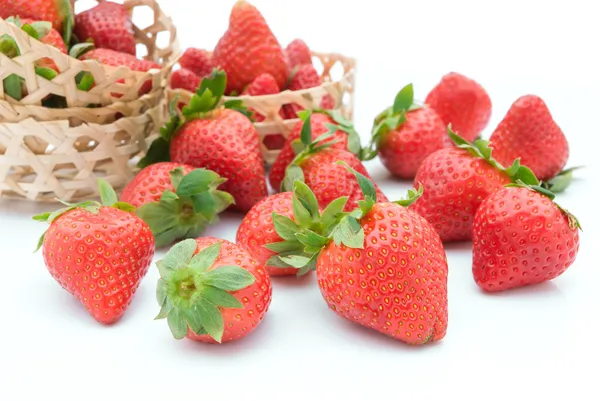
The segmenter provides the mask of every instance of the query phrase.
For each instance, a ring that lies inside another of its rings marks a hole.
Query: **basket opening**
[[[168,47],[171,42],[171,33],[168,31],[162,31],[157,33],[156,38],[156,46],[159,48],[163,49]]]
[[[146,57],[147,55],[148,57],[148,49],[146,45],[142,43],[137,43],[136,46],[136,57],[137,57],[141,59]]]
[[[25,86],[25,79],[17,74],[11,74],[2,81],[2,85],[3,91],[6,95],[17,101],[21,100],[21,99],[27,95],[27,90]]]
[[[315,69],[319,75],[323,76],[324,72],[324,65],[320,58],[313,56],[312,58],[312,62]]]
[[[74,6],[75,14],[78,14],[84,11],[86,11],[98,5],[98,1],[94,0],[79,0],[75,2]]]
[[[135,21],[135,25],[141,30],[145,30],[155,23],[155,15],[154,11],[150,6],[144,5],[139,5],[133,8],[132,20]],[[144,22],[143,24],[140,24],[140,20]]]
[[[92,138],[88,136],[84,136],[79,138],[73,143],[73,147],[79,152],[90,151],[94,150],[98,145],[99,143],[95,140]]]
[[[336,62],[331,68],[329,72],[329,77],[328,81],[332,81],[334,82],[338,81],[342,79],[344,75],[344,69],[340,62]]]

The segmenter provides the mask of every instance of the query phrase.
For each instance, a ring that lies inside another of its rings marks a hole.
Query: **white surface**
[[[29,203],[0,200],[0,252],[3,283],[0,298],[3,309],[0,336],[0,401],[44,399],[79,400],[154,400],[205,399],[218,400],[441,399],[447,395],[464,399],[568,399],[595,399],[600,321],[597,296],[600,273],[595,248],[600,242],[593,196],[598,164],[594,155],[599,144],[597,119],[600,89],[597,13],[592,1],[435,1],[324,1],[280,2],[255,0],[283,43],[302,36],[315,50],[344,52],[359,60],[355,125],[366,138],[373,116],[390,102],[400,86],[412,81],[421,99],[446,71],[455,70],[479,80],[491,94],[494,110],[487,136],[518,96],[532,92],[544,98],[573,146],[569,165],[588,165],[567,193],[558,199],[582,220],[581,248],[574,266],[553,282],[496,295],[481,294],[471,278],[470,243],[449,245],[449,329],[444,341],[415,349],[344,321],[327,309],[314,279],[275,279],[272,305],[261,326],[245,340],[220,347],[173,340],[165,321],[152,321],[158,310],[154,295],[157,272],[153,265],[124,318],[111,328],[98,325],[49,275],[39,254],[31,254],[43,226],[29,217],[46,208]],[[232,1],[163,1],[164,8],[178,24],[182,46],[212,47],[225,28]],[[391,180],[376,160],[367,167],[390,198],[403,196],[410,183]],[[221,225],[207,229],[206,234],[233,240],[240,216],[225,216]]]

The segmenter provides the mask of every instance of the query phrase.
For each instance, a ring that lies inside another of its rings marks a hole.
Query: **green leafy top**
[[[213,171],[201,168],[196,169],[185,175],[182,167],[178,167],[169,172],[174,191],[168,190],[163,192],[159,201],[146,204],[141,206],[136,210],[136,214],[146,222],[154,235],[157,247],[163,247],[171,244],[176,240],[184,238],[197,238],[208,225],[218,223],[218,215],[234,203],[234,199],[229,193],[216,189],[227,180]]]
[[[363,150],[361,146],[360,137],[352,122],[346,118],[337,110],[314,109],[316,110],[303,110],[298,113],[298,117],[305,122],[310,119],[312,114],[318,113],[326,115],[332,119],[336,124],[327,124],[327,127],[332,134],[338,131],[344,132],[348,135],[347,150],[361,158]]]
[[[546,181],[541,181],[541,186],[549,190],[554,193],[560,193],[566,190],[571,183],[573,178],[573,172],[582,168],[584,168],[580,166],[569,168],[564,170],[554,177]]]
[[[66,45],[70,43],[75,23],[75,16],[73,8],[70,0],[55,0],[58,4],[59,10],[62,20],[62,37]]]
[[[59,217],[72,210],[77,209],[82,209],[97,215],[102,207],[111,207],[122,210],[126,212],[131,212],[135,211],[135,207],[127,203],[118,201],[118,198],[115,192],[108,182],[100,178],[98,180],[98,184],[101,201],[101,203],[96,201],[85,201],[73,204],[67,202],[59,201],[66,206],[53,212],[47,212],[33,216],[33,220],[44,222],[51,224]],[[38,242],[35,252],[39,250],[43,243],[45,236],[45,232],[43,233]]]
[[[230,293],[248,287],[255,283],[256,278],[248,271],[240,266],[225,266],[215,265],[221,251],[221,243],[217,242],[197,253],[197,242],[193,239],[186,239],[173,246],[157,264],[160,275],[157,286],[157,300],[161,310],[155,319],[162,319],[166,318],[174,338],[181,339],[185,337],[189,330],[198,335],[207,334],[217,342],[221,343],[224,330],[224,323],[222,314],[223,308],[233,308],[240,309],[244,306]]]
[[[395,97],[393,105],[385,110],[377,116],[374,122],[371,139],[369,146],[363,150],[361,160],[370,160],[376,157],[379,146],[384,137],[391,131],[398,129],[399,126],[406,122],[408,112],[415,110],[422,107],[414,102],[414,90],[412,84],[408,84],[399,91]]]

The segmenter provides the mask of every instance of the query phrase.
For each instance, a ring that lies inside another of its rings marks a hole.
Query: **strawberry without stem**
[[[297,91],[317,87],[322,84],[321,78],[311,63],[310,65],[304,65],[300,66],[297,72],[293,76],[288,87],[290,91]],[[284,106],[286,119],[294,119],[298,117],[298,113],[304,109],[303,107],[297,104],[288,104]],[[321,100],[319,108],[326,110],[331,110],[335,108],[335,100],[331,95],[327,94]]]
[[[196,74],[200,78],[208,77],[217,66],[216,66],[211,54],[205,50],[194,48],[188,48],[181,57],[179,61],[181,67],[189,70]]]
[[[40,240],[38,249],[41,245],[45,263],[53,277],[82,303],[95,320],[108,325],[118,320],[127,309],[142,279],[146,274],[154,254],[154,239],[149,228],[145,222],[131,213],[136,208],[125,203],[117,202],[117,196],[104,180],[99,181],[102,204],[90,201],[68,206],[53,213],[46,213],[34,217],[35,220],[48,222],[50,226]]]
[[[170,84],[171,88],[176,89],[184,89],[190,92],[194,92],[200,87],[201,79],[194,72],[185,68],[181,68],[171,73]]]
[[[74,23],[74,16],[72,4],[67,0],[3,0],[0,4],[0,18],[7,19],[10,17],[16,17],[32,19],[38,21],[47,21],[51,23],[53,28],[62,33],[63,38],[65,43],[69,43],[71,36]]]
[[[295,68],[304,65],[312,65],[312,55],[310,50],[306,43],[301,39],[295,39],[285,48],[284,53],[288,66],[291,72]]]
[[[245,251],[229,241],[208,237],[182,241],[173,247],[157,265],[161,277],[157,286],[157,300],[162,309],[156,319],[166,319],[173,335],[177,339],[187,338],[198,341],[212,343],[225,343],[247,336],[261,323],[271,303],[272,291],[270,278],[262,266]]]

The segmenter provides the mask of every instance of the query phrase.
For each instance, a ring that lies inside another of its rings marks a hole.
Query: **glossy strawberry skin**
[[[224,331],[221,343],[233,341],[244,337],[254,331],[262,321],[271,304],[272,294],[271,278],[261,264],[247,252],[238,246],[226,240],[209,237],[197,238],[198,247],[196,253],[216,243],[221,241],[221,251],[210,271],[224,266],[233,265],[241,267],[250,272],[255,278],[255,282],[248,287],[230,293],[243,304],[243,309],[223,308],[222,313],[224,324]],[[215,344],[217,342],[208,335],[197,335],[188,329],[187,339]]]
[[[258,76],[246,87],[242,93],[243,96],[259,96],[275,94],[279,93],[279,88],[277,83],[275,79],[271,74],[266,73]],[[253,117],[256,122],[261,122],[265,120],[265,116],[258,113],[254,109],[250,108],[249,110],[255,112]],[[283,110],[280,110],[280,114],[283,119],[284,117]]]
[[[288,166],[295,158],[295,154],[291,144],[300,138],[301,133],[304,122],[300,120],[289,133],[287,139],[274,163],[271,168],[269,175],[269,180],[271,187],[278,191],[285,176],[285,172]],[[336,123],[328,116],[321,113],[313,113],[310,118],[311,124],[312,140],[316,139],[321,135],[329,131],[326,125]],[[348,143],[348,134],[338,129],[334,135],[334,139],[340,141],[331,146],[332,148],[343,149],[347,149]]]
[[[67,54],[67,48],[61,35],[56,29],[52,28],[45,36],[41,38],[41,42],[54,47],[61,51],[62,53]],[[36,22],[35,20],[26,18],[21,18],[22,25],[29,24]],[[51,59],[48,58],[43,60],[48,60],[54,63]]]
[[[148,225],[134,215],[114,208],[102,207],[97,215],[84,210],[78,209],[65,213],[53,222],[46,233],[42,248],[44,260],[53,277],[82,303],[95,320],[104,324],[109,324],[119,320],[130,304],[141,281],[147,272],[154,254],[154,239]]]
[[[450,123],[453,130],[466,140],[471,141],[475,140],[487,126],[491,117],[492,107],[491,99],[485,90],[480,84],[465,76],[454,72],[444,75],[441,81],[427,96],[425,103],[435,110],[447,127]]]
[[[364,249],[353,249],[331,243],[323,250],[317,261],[316,271],[319,288],[330,309],[340,316],[350,321],[378,331],[394,338],[410,344],[421,344],[442,339],[446,333],[448,321],[447,278],[448,270],[446,257],[440,238],[432,227],[419,215],[401,206],[390,203],[380,203],[359,221],[365,232]]]
[[[224,191],[229,192],[236,200],[236,209],[246,212],[259,201],[269,195],[266,184],[264,161],[260,148],[260,140],[257,132],[251,121],[245,115],[233,110],[223,109],[214,111],[204,118],[192,120],[184,124],[172,140],[170,150],[171,161],[189,165],[199,168],[203,167],[212,170],[228,180],[220,187]]]
[[[424,159],[434,152],[445,147],[447,142],[446,127],[434,110],[428,107],[424,107],[407,113],[407,120],[397,128],[384,135],[378,147],[378,154],[385,167],[395,176],[402,178],[413,178]]]
[[[54,29],[61,31],[65,19],[69,12],[71,5],[68,0],[5,0],[0,3],[0,18],[6,19],[12,16],[22,18],[29,18],[34,20],[51,22]]]
[[[184,175],[194,170],[194,167],[171,162],[160,162],[146,167],[139,172],[123,189],[120,196],[120,201],[128,203],[136,207],[149,203],[159,201],[162,194],[165,190],[174,190],[169,172],[179,167],[183,169]]]
[[[284,53],[287,63],[289,67],[290,71],[297,67],[304,65],[312,64],[312,55],[310,50],[306,43],[301,39],[295,39],[285,48]]]
[[[78,39],[82,42],[92,40],[96,48],[101,48],[110,49],[132,55],[136,55],[136,41],[130,11],[121,4],[105,1],[90,9],[77,14],[75,21],[75,27],[74,31]]]
[[[255,205],[244,218],[238,229],[236,236],[236,243],[257,259],[260,265],[265,267],[270,276],[292,275],[296,275],[298,270],[294,268],[280,268],[267,265],[268,258],[276,254],[263,245],[283,241],[275,230],[272,216],[273,212],[293,220],[292,196],[292,192],[283,192],[264,199]]]
[[[476,214],[473,227],[473,276],[478,286],[489,292],[501,291],[551,280],[564,273],[575,260],[579,247],[579,234],[577,228],[570,228],[567,216],[548,198],[538,193],[525,188],[510,188],[503,188],[483,201]]]
[[[299,67],[298,71],[293,76],[288,87],[289,90],[296,91],[317,87],[322,84],[321,78],[312,64],[307,64]],[[298,104],[288,104],[284,106],[286,120],[287,119],[293,119],[298,117],[298,112],[299,112],[305,109]],[[330,110],[335,108],[335,99],[330,95],[325,95],[321,100],[320,107],[321,109]]]
[[[359,186],[355,176],[342,165],[336,164],[339,160],[345,162],[351,167],[368,178],[370,177],[364,166],[355,155],[345,150],[329,148],[318,152],[312,155],[300,164],[304,174],[304,181],[313,191],[318,201],[320,207],[324,209],[330,203],[337,198],[348,195],[348,199],[345,210],[350,211],[358,207],[358,201],[364,199],[363,193]],[[377,193],[377,201],[382,202],[389,201],[374,182]]]
[[[468,151],[456,148],[447,148],[435,152],[425,159],[419,168],[414,180],[415,185],[422,184],[424,188],[424,193],[410,208],[424,217],[434,228],[444,242],[471,240],[472,236],[472,227],[474,215],[482,201],[488,196],[510,182],[510,178],[504,173],[492,166],[483,159],[472,156]]]
[[[141,60],[132,55],[108,49],[94,49],[84,54],[81,58],[83,60],[96,60],[102,64],[118,67],[121,66],[125,66],[135,71],[147,72],[152,69],[160,69],[160,65],[148,60]]]
[[[540,180],[547,180],[557,175],[566,165],[569,155],[569,146],[566,138],[561,129],[555,122],[547,106],[540,97],[532,95],[527,95],[518,99],[512,106],[492,135],[490,141],[494,156],[499,162],[505,165],[510,165],[514,159],[521,158],[521,164],[530,168]]]
[[[191,71],[199,77],[202,78],[209,76],[216,67],[213,57],[208,51],[202,49],[192,48],[188,48],[180,58],[179,63],[183,69],[185,68]]]
[[[201,78],[197,76],[194,72],[185,68],[180,68],[171,74],[170,84],[171,88],[176,89],[184,89],[190,92],[194,93],[199,87],[201,83]]]
[[[276,80],[280,89],[284,88],[289,74],[283,51],[277,39],[273,34],[261,13],[253,6],[245,1],[239,1],[233,6],[230,18],[229,28],[219,41],[213,52],[214,62],[227,72],[227,93],[235,92],[239,93],[261,73],[270,73]]]

